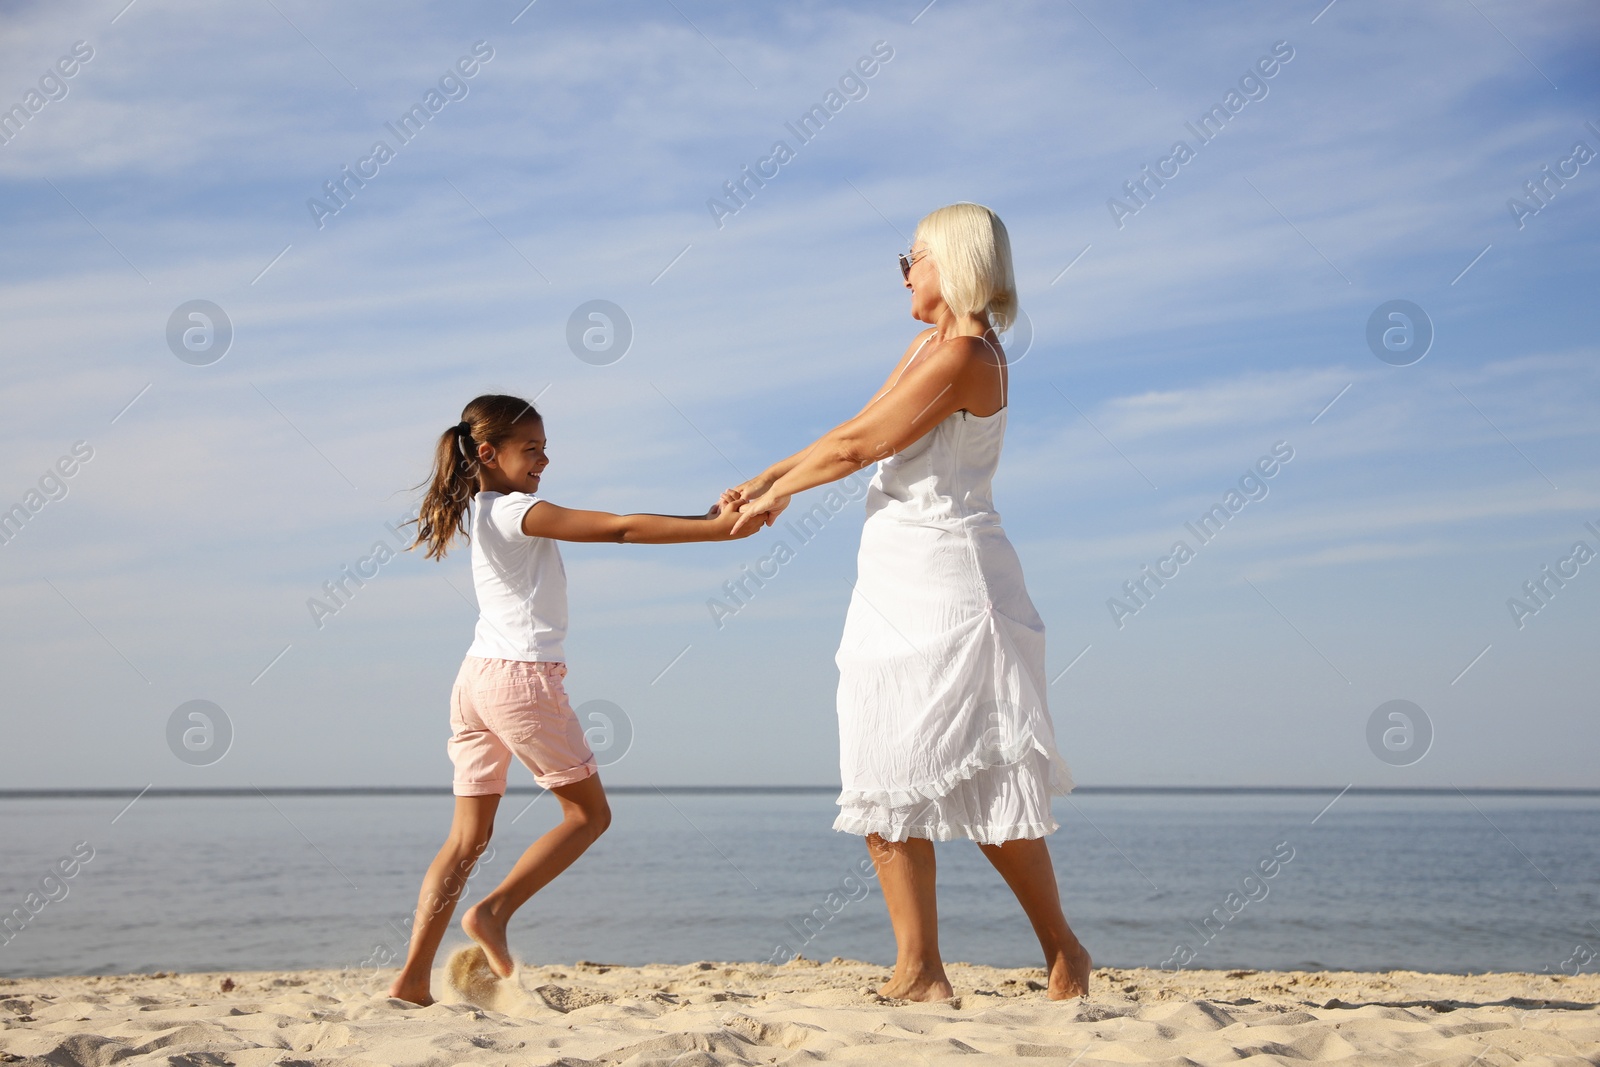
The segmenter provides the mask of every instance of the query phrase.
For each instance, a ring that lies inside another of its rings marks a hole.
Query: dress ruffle
[[[1059,827],[1050,810],[1050,797],[1068,794],[1074,785],[1063,760],[1033,746],[1019,759],[1010,763],[975,767],[943,791],[923,793],[843,791],[837,800],[840,810],[832,828],[860,835],[874,834],[896,843],[914,836],[942,842],[965,836],[981,844],[1000,844],[1010,840],[1041,838]]]
[[[1056,751],[1035,738],[1030,738],[986,752],[976,752],[951,771],[926,784],[899,789],[880,789],[874,790],[842,789],[837,802],[840,806],[857,805],[884,808],[898,808],[947,797],[956,789],[990,771],[1018,764],[1031,754],[1042,755],[1050,773],[1039,777],[1049,785],[1053,795],[1067,795],[1075,785],[1069,767]]]

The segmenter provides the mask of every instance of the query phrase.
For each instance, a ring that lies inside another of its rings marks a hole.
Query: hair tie
[[[470,423],[464,420],[453,427],[456,434],[456,448],[462,459],[470,462],[474,457],[469,454],[467,443],[472,441]]]
[[[471,428],[469,422],[463,420],[454,427],[457,434],[470,438],[471,436]]]

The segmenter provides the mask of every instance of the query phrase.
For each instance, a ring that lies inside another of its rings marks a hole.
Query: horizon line
[[[1341,792],[1364,795],[1423,796],[1460,794],[1482,796],[1600,796],[1600,787],[1311,786],[1147,785],[1081,785],[1073,789],[1072,794],[1140,795],[1316,795]],[[450,785],[406,786],[343,786],[193,787],[149,785],[142,790],[134,787],[56,788],[22,788],[0,789],[0,800],[43,799],[89,799],[141,797],[354,796],[453,796]],[[683,795],[703,794],[788,795],[838,793],[841,785],[609,785],[605,789],[611,795],[648,795],[652,793]],[[505,795],[534,795],[546,791],[536,786],[516,786],[508,788]]]

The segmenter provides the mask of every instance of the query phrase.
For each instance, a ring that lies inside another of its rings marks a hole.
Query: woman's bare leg
[[[1053,867],[1046,842],[1040,839],[1008,841],[1000,845],[979,845],[983,852],[1011,888],[1028,917],[1044,951],[1048,976],[1048,995],[1052,1000],[1088,995],[1092,960],[1072,931],[1063,913]]]
[[[512,914],[581,855],[610,826],[611,812],[597,773],[570,785],[554,787],[551,791],[561,803],[564,818],[559,824],[535,841],[523,854],[499,886],[463,914],[462,925],[465,932],[483,948],[492,970],[503,979],[510,976],[514,968],[506,937],[507,924]]]
[[[437,950],[452,917],[455,906],[473,868],[489,842],[500,796],[457,797],[450,834],[424,876],[406,961],[390,990],[391,996],[424,1006],[432,1003],[430,976]]]
[[[936,861],[932,842],[918,837],[895,844],[871,833],[867,842],[897,941],[897,958],[892,978],[878,990],[882,996],[919,1001],[939,1000],[954,996],[939,954],[936,899]]]

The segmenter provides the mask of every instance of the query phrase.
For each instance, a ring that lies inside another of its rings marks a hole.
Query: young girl
[[[556,541],[674,543],[728,539],[738,515],[731,490],[705,516],[624,515],[562,508],[539,496],[540,479],[549,462],[543,420],[530,403],[510,395],[483,395],[467,404],[460,423],[444,432],[437,443],[431,482],[418,514],[416,541],[430,558],[441,559],[458,534],[467,535],[480,613],[473,640],[453,687],[449,751],[454,767],[455,812],[450,834],[423,878],[407,959],[389,995],[420,1005],[431,1004],[430,978],[433,961],[467,877],[488,844],[511,757],[515,755],[560,802],[563,820],[529,847],[498,887],[462,915],[462,928],[481,947],[493,972],[504,979],[514,970],[505,932],[510,915],[581,855],[609,825],[610,813],[594,758],[563,688],[567,606],[565,574]]]

